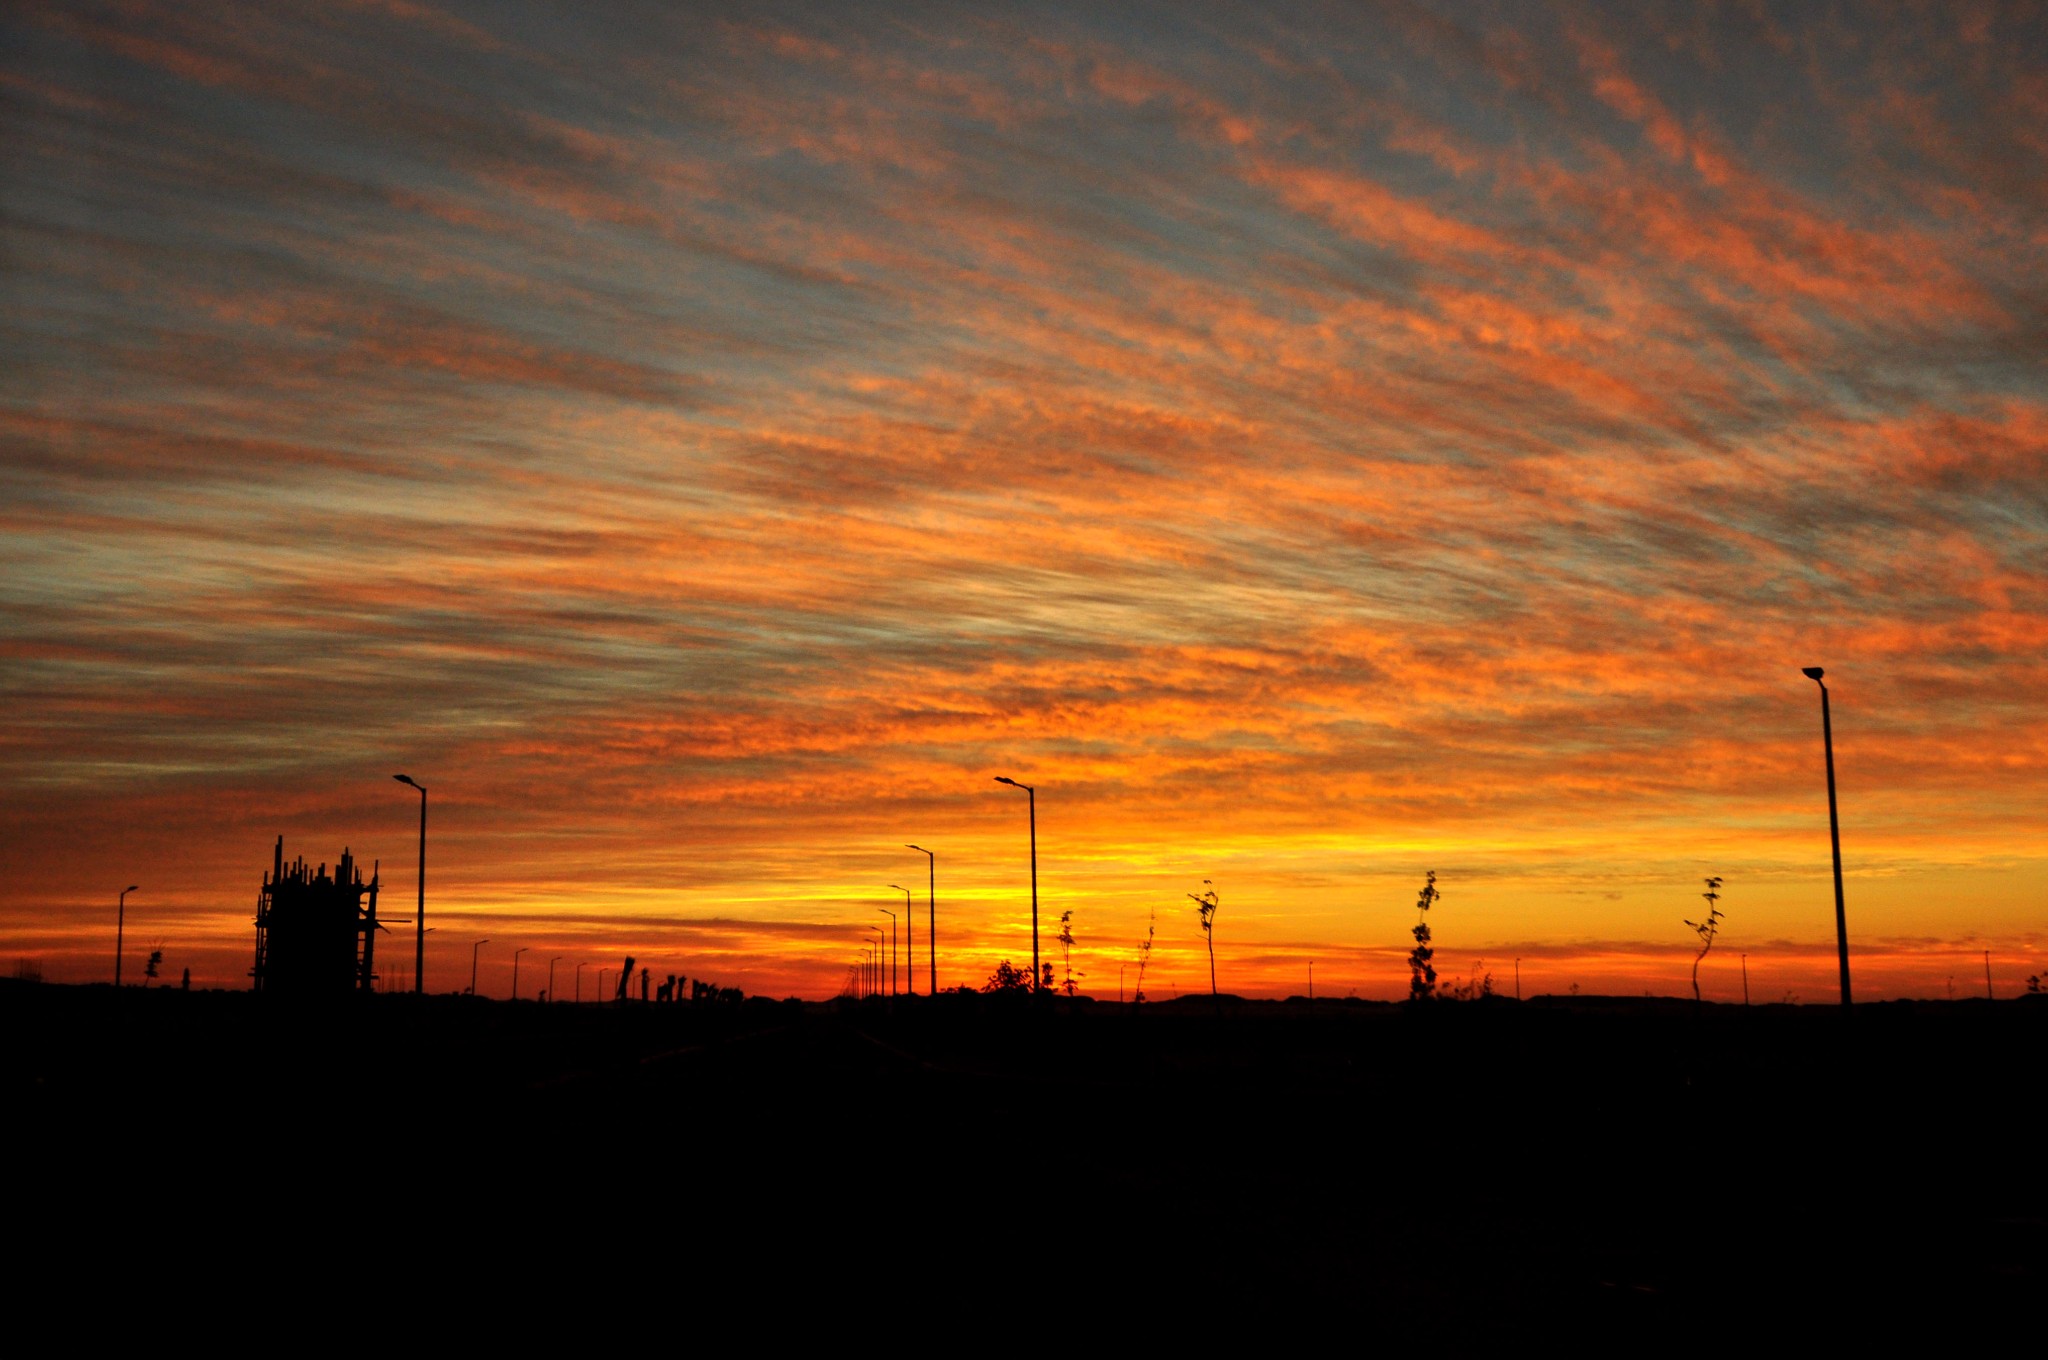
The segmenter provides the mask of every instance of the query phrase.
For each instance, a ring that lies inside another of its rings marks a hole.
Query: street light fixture
[[[481,947],[489,943],[487,938],[474,942],[472,953],[472,976],[469,988],[468,995],[474,997],[475,993],[477,965],[477,957]]]
[[[549,982],[546,997],[547,1004],[552,1004],[557,1000],[553,982],[555,964],[562,960],[562,956],[554,956],[549,959]]]
[[[935,925],[935,853],[920,846],[906,843],[906,847],[928,856],[928,994],[934,997],[938,994],[936,978]],[[914,973],[914,950],[910,962]]]
[[[514,959],[514,968],[512,984],[512,1000],[515,1005],[518,999],[518,976],[520,955],[528,951],[529,947],[521,947],[515,950]]]
[[[600,967],[597,988],[597,1004],[602,1006],[604,998],[604,980],[607,973],[613,971],[605,967]]]
[[[1030,856],[1031,872],[1033,964],[1031,989],[1034,993],[1040,989],[1039,935],[1035,837],[1035,788],[1005,776],[997,776],[994,781],[1027,791],[1029,803],[1030,831]]]
[[[1829,810],[1838,947],[1840,998],[1842,1006],[1849,1006],[1852,1001],[1842,874],[1835,772],[1832,751],[1829,692],[1822,680],[1824,668],[1816,666],[1802,668],[1802,673],[1815,682],[1819,689],[1822,703],[1824,744]]]
[[[878,939],[875,943],[875,974],[876,980],[875,991],[879,994],[887,994],[883,979],[882,968],[885,961],[885,956],[887,937],[879,926],[869,926],[868,929],[877,933]]]
[[[427,814],[427,789],[405,774],[393,775],[396,781],[415,789],[421,794],[418,863],[418,894],[416,914],[415,994],[424,994],[424,935],[426,931],[424,924],[424,880]]]
[[[897,914],[888,909],[878,909],[883,914],[889,915],[891,919],[890,938],[890,958],[889,989],[892,996],[897,993],[897,941],[896,936]]]
[[[580,977],[581,969],[588,964],[584,961],[579,961],[576,966],[575,975],[575,1002],[580,1005]]]
[[[122,959],[124,948],[125,916],[125,898],[128,893],[139,890],[137,885],[131,885],[120,891],[117,903],[117,945],[114,984],[118,989],[121,985]]]
[[[906,994],[915,995],[915,957],[913,936],[914,916],[912,892],[900,885],[890,884],[891,888],[905,893],[903,966],[904,976],[904,990]]]
[[[911,911],[910,892],[899,885],[889,884],[891,888],[905,892],[906,904],[902,925],[903,934],[901,955],[904,979],[903,993],[915,995],[914,964],[914,916]],[[892,961],[892,979],[894,966]]]

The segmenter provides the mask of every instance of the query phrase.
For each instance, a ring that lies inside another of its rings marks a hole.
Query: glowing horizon
[[[1207,988],[1189,891],[1216,882],[1218,981],[1241,995],[1323,994],[1398,997],[1422,873],[1438,871],[1440,968],[1544,990],[1686,993],[1701,879],[1721,875],[1728,921],[1701,977],[1710,997],[1765,1000],[1833,993],[1833,916],[1817,695],[1800,666],[1828,668],[1858,996],[1981,994],[1984,949],[2001,995],[2047,969],[2048,643],[2048,84],[2038,20],[1996,6],[1876,19],[1626,5],[1214,8],[737,8],[724,17],[367,1],[209,10],[58,3],[0,17],[0,128],[13,162],[0,197],[0,411],[3,952],[65,982],[110,976],[114,893],[132,881],[127,938],[208,986],[245,986],[254,896],[279,833],[289,855],[381,863],[386,916],[411,915],[418,777],[429,789],[430,986],[466,985],[470,935],[548,956],[649,966],[772,995],[832,995],[871,923],[936,850],[942,986],[1030,959],[1024,798],[992,775],[1038,786],[1042,958],[1072,908],[1084,991],[1108,997],[1158,912],[1151,995]],[[480,989],[505,994],[510,962],[490,948]]]

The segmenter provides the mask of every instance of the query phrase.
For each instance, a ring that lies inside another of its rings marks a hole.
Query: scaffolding
[[[298,995],[325,995],[375,989],[374,949],[377,924],[378,871],[375,863],[368,883],[361,878],[359,866],[345,847],[331,877],[325,862],[313,869],[301,858],[285,864],[281,834],[275,846],[273,866],[258,893],[253,990]]]

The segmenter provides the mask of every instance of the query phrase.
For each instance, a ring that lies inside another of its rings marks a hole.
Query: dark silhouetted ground
[[[252,995],[3,985],[4,1095],[21,1154],[10,1219],[35,1250],[24,1288],[91,1289],[104,1278],[247,1318],[329,1297],[352,1272],[375,1278],[363,1307],[428,1309],[440,1326],[517,1306],[548,1326],[667,1319],[702,1342],[830,1343],[850,1327],[875,1345],[1025,1348],[1255,1339],[1271,1350],[1411,1342],[1456,1352],[1535,1344],[1674,1349],[1877,1334],[1929,1323],[1987,1340],[2006,1324],[2039,1335],[2048,1257],[2036,1106],[2048,1004],[1737,1008],[1601,999],[1406,1008],[1338,1003],[1004,1004],[998,999],[606,1009],[377,996],[329,1009],[282,1009]]]

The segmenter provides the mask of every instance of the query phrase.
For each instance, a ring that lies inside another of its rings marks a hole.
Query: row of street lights
[[[1828,690],[1823,681],[1824,669],[1815,665],[1801,669],[1820,689],[1833,866],[1841,1004],[1852,1004]],[[424,994],[424,937],[426,933],[424,899],[428,789],[407,774],[394,774],[393,779],[420,792],[414,992]],[[994,781],[1026,792],[1028,804],[1032,929],[1031,991],[1042,988],[1035,827],[1035,787],[1005,776],[996,776]],[[931,996],[937,994],[935,928],[935,852],[907,842],[905,846],[928,857],[928,985]],[[898,884],[888,885],[906,896],[903,920],[905,950],[909,966],[908,991],[915,995],[912,892]],[[121,986],[126,894],[140,889],[133,884],[121,891],[117,907],[116,987]],[[887,993],[897,995],[896,912],[880,908],[892,920],[888,938]],[[470,995],[475,993],[478,952],[489,940],[473,943]],[[517,1001],[519,956],[531,947],[522,947],[514,952],[513,1000]],[[549,998],[553,997],[553,968],[560,956],[550,959]],[[580,1000],[580,963],[577,992]]]
[[[544,996],[549,1004],[559,1001],[555,986],[556,965],[564,960],[566,956],[551,956],[548,961],[548,985]],[[476,989],[479,950],[491,942],[488,938],[474,941],[472,947],[472,973],[467,995],[475,996]],[[515,949],[513,957],[512,1000],[516,1003],[519,999],[519,978],[520,956],[529,951],[530,945]],[[577,1003],[581,1002],[581,970],[588,965],[587,960],[575,963],[573,1000]],[[596,994],[599,1002],[603,1001],[605,976],[619,971],[605,966],[599,966]]]
[[[1816,666],[1802,668],[1802,674],[1813,680],[1820,689],[1834,884],[1841,1005],[1848,1006],[1852,1003],[1839,834],[1839,825],[1829,706],[1829,691],[1823,682],[1824,668]],[[1028,803],[1032,921],[1032,968],[1030,990],[1042,990],[1040,956],[1035,827],[1035,787],[1005,776],[996,776],[994,781],[1026,792]],[[895,959],[892,933],[888,975],[890,995],[895,993]],[[934,943],[931,994],[937,996]],[[906,915],[908,914],[910,893],[893,883],[889,886],[906,893]],[[891,918],[893,931],[896,914],[881,908]],[[935,894],[935,857],[931,865]]]
[[[897,913],[885,907],[877,910],[891,919],[885,956],[879,940],[874,947],[863,946],[863,958],[851,969],[850,984],[857,995],[898,994]],[[1032,990],[1040,990],[1041,982],[1035,828],[1035,788],[1005,776],[996,776],[995,781],[1027,792],[1028,805],[1032,927]],[[936,852],[907,842],[904,847],[928,856],[928,994],[937,996],[935,902]],[[904,892],[906,900],[902,919],[904,931],[904,990],[915,995],[912,890],[891,882],[890,889]],[[867,929],[883,934],[877,925]]]

